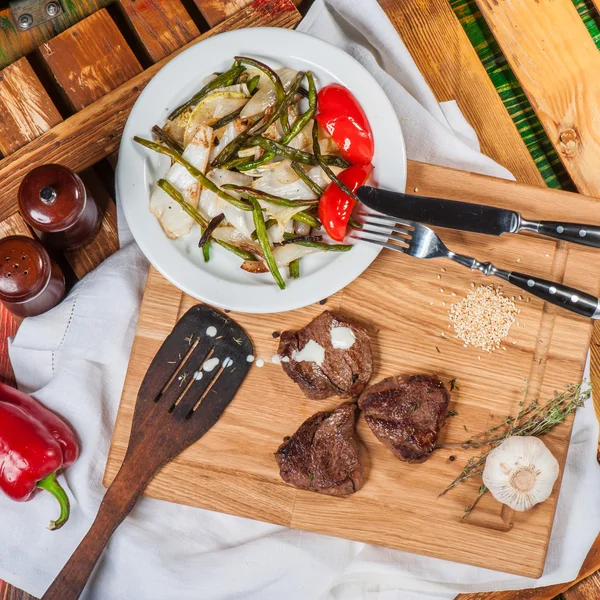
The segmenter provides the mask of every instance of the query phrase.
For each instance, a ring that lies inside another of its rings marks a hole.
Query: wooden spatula
[[[198,305],[191,308],[180,320],[164,342],[150,365],[138,392],[129,444],[121,469],[105,495],[94,523],[63,569],[44,595],[42,600],[73,600],[80,596],[93,569],[110,537],[130,511],[149,482],[162,466],[204,435],[217,421],[234,396],[251,366],[246,358],[253,353],[252,342],[243,329],[225,315],[209,307]]]

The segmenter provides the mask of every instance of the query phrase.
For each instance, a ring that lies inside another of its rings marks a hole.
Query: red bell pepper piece
[[[315,119],[331,137],[346,160],[353,164],[366,164],[371,162],[374,154],[374,145],[372,131],[366,115],[354,95],[345,87],[339,84],[331,84],[321,89],[318,94],[318,105],[319,111]]]
[[[347,226],[356,202],[353,198],[344,192],[334,183],[330,183],[321,197],[318,208],[319,217],[326,231],[333,240],[341,242],[345,238]],[[338,177],[353,193],[366,182],[371,173],[373,167],[369,164],[363,165],[352,165],[340,173]]]
[[[27,395],[0,382],[0,488],[11,498],[17,501],[27,501],[32,497],[37,488],[45,489],[56,497],[60,505],[60,517],[50,523],[50,529],[59,529],[68,519],[70,510],[68,497],[56,479],[57,474],[74,462],[79,454],[79,444],[76,436],[70,427],[55,414]]]

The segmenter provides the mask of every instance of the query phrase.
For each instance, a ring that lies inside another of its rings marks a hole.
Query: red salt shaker
[[[38,315],[51,309],[61,301],[65,293],[65,280],[61,269],[51,258],[40,242],[32,238],[24,236],[8,236],[0,240],[0,300],[10,312],[20,317],[26,317]]]
[[[71,249],[84,245],[93,238],[101,225],[101,214],[93,198],[88,193],[82,180],[74,173],[65,167],[55,164],[48,164],[33,169],[23,180],[19,189],[18,198],[20,212],[25,221],[34,229],[43,243],[62,250]]]

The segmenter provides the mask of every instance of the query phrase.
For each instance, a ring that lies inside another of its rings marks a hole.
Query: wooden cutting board
[[[504,290],[520,307],[519,326],[513,325],[504,349],[491,354],[463,345],[448,327],[447,309],[477,284],[502,284],[447,261],[420,261],[384,250],[370,268],[347,288],[320,303],[288,313],[264,315],[230,314],[248,331],[265,366],[253,369],[218,424],[203,438],[160,472],[146,491],[152,497],[517,574],[537,578],[542,573],[559,490],[559,480],[550,499],[527,513],[515,514],[486,495],[468,519],[462,520],[464,508],[474,500],[480,482],[474,478],[439,498],[439,492],[459,474],[473,450],[440,449],[421,465],[403,464],[379,443],[361,418],[357,427],[366,455],[366,483],[360,491],[345,500],[294,489],[281,482],[273,454],[285,435],[290,435],[314,412],[334,407],[340,399],[314,401],[304,398],[295,384],[270,359],[277,351],[276,333],[304,326],[324,309],[338,310],[367,324],[376,357],[372,383],[392,374],[437,373],[445,382],[457,378],[450,408],[458,412],[442,429],[441,442],[460,442],[515,413],[527,381],[529,397],[547,401],[556,389],[581,380],[592,328],[591,321],[548,305],[506,284]],[[565,192],[518,184],[410,161],[407,190],[423,194],[486,203],[519,210],[528,218],[579,221],[600,225],[597,200]],[[500,268],[512,269],[563,282],[594,294],[599,294],[598,251],[527,235],[495,237],[440,230],[442,237],[453,250],[494,262]],[[142,307],[105,476],[106,486],[113,480],[125,455],[137,389],[153,356],[180,316],[197,302],[168,283],[158,272],[151,268]],[[557,427],[544,441],[564,466],[572,422]]]

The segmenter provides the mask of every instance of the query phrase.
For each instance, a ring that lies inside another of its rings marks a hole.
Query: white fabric
[[[566,469],[544,577],[536,581],[300,531],[143,498],[117,531],[82,597],[88,600],[234,600],[311,600],[319,598],[352,599],[450,600],[459,591],[520,588],[572,580],[600,527],[600,480],[594,452],[598,429],[591,405],[578,412]],[[40,597],[90,526],[104,492],[101,482],[134,332],[147,266],[135,244],[130,244],[78,284],[62,304],[47,314],[24,321],[9,350],[20,386],[69,420],[83,439],[82,457],[61,479],[72,500],[72,517],[64,528],[53,533],[44,528],[58,508],[48,493],[20,505],[0,496],[0,577]],[[401,41],[375,0],[317,0],[300,27],[348,51],[370,69],[398,109],[410,158],[508,178],[510,173],[479,153],[477,140],[454,103],[438,105]],[[123,246],[132,239],[121,219],[120,230]]]

